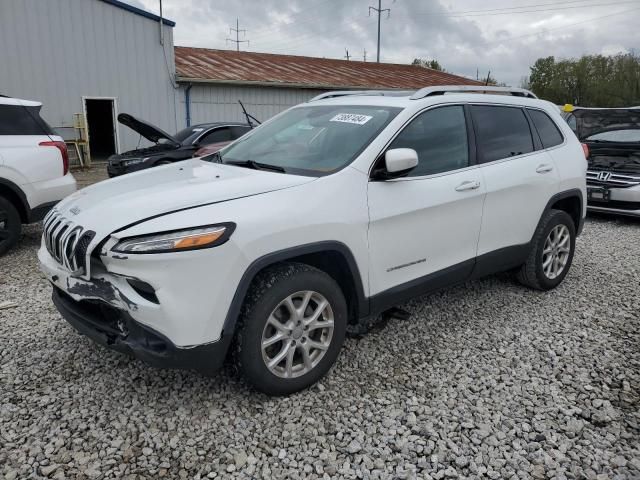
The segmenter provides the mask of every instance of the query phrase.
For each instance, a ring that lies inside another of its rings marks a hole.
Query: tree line
[[[579,58],[557,59],[553,56],[538,59],[530,69],[530,75],[523,78],[521,86],[531,90],[539,97],[560,105],[568,103],[588,107],[617,107],[640,106],[640,55],[635,52],[610,56],[598,55],[585,55]],[[425,60],[417,58],[411,64],[447,72],[437,60]],[[488,85],[505,85],[488,76]]]
[[[640,56],[634,52],[612,56],[596,55],[585,55],[576,59],[565,59],[557,60],[552,56],[538,59],[530,69],[529,78],[523,80],[523,86],[530,89],[539,97],[558,104],[567,103],[589,107],[623,107],[640,105]]]

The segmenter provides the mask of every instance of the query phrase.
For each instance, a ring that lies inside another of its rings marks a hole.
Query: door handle
[[[553,170],[553,166],[549,164],[541,164],[536,168],[536,172],[542,174],[550,172]]]
[[[467,181],[463,182],[454,189],[459,192],[478,189],[480,186],[480,182],[476,181]]]

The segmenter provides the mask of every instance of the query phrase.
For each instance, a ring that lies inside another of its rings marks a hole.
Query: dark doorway
[[[114,99],[85,99],[86,107],[86,117],[89,141],[89,147],[92,161],[104,161],[112,154],[117,153],[115,133],[114,114]]]

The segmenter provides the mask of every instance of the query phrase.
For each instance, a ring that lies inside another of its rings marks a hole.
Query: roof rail
[[[538,97],[530,91],[522,88],[507,87],[487,86],[463,85],[461,86],[440,86],[426,87],[419,90],[411,96],[411,100],[416,100],[431,96],[442,95],[446,93],[467,93],[506,94],[514,96],[537,99]]]
[[[310,99],[309,102],[311,102],[323,99],[334,98],[345,96],[365,95],[386,96],[406,96],[410,95],[414,93],[414,91],[388,90],[347,90],[343,91],[334,91],[326,92]]]

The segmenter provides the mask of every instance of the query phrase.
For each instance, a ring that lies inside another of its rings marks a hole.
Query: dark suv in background
[[[184,129],[172,136],[152,124],[123,113],[118,116],[119,122],[135,131],[155,145],[110,156],[107,169],[109,177],[113,177],[139,170],[192,158],[197,149],[210,144],[229,143],[247,133],[252,127],[248,124],[228,122],[219,122],[199,124]]]

